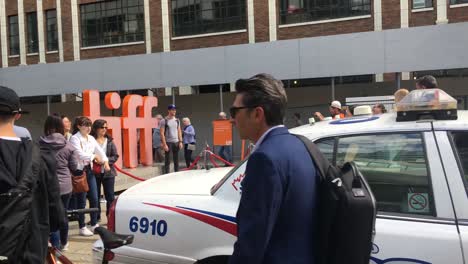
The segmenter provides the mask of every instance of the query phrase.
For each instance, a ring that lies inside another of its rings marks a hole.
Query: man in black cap
[[[43,263],[46,256],[49,233],[56,230],[64,221],[63,217],[64,213],[60,198],[58,181],[55,172],[55,159],[53,154],[40,150],[30,139],[18,137],[14,130],[14,123],[24,111],[21,110],[19,96],[11,89],[0,85],[0,231],[0,259],[7,260],[7,263]]]
[[[170,173],[170,153],[172,152],[173,159],[174,165],[174,171],[177,172],[179,168],[178,154],[179,150],[183,148],[182,135],[179,119],[176,118],[176,107],[173,103],[168,106],[168,116],[160,121],[160,133],[162,146],[165,152],[165,162],[164,173]]]

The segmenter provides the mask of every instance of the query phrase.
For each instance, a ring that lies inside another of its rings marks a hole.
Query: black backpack
[[[373,240],[375,232],[376,208],[376,201],[372,192],[367,182],[358,169],[354,162],[346,162],[341,169],[331,165],[329,161],[325,158],[316,145],[304,136],[296,135],[306,146],[310,155],[316,166],[317,170],[320,174],[320,179],[318,187],[318,216],[317,243],[318,247],[316,251],[317,255],[317,264],[367,264],[369,263]]]
[[[38,174],[41,169],[41,157],[39,148],[35,146],[27,138],[22,138],[21,150],[17,153],[26,153],[23,165],[17,172],[17,185],[13,187],[8,191],[0,194],[0,263],[19,263],[19,260],[24,253],[26,246],[26,242],[31,234],[32,210],[34,191],[37,185],[38,178]]]

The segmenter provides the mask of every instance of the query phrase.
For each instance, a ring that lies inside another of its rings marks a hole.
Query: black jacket
[[[0,256],[7,256],[10,263],[42,263],[46,257],[49,233],[58,229],[64,222],[64,210],[61,202],[58,182],[55,172],[55,160],[54,153],[46,149],[40,150],[38,146],[26,138],[19,141],[0,139],[0,239]]]
[[[108,158],[109,165],[111,169],[110,173],[104,173],[103,176],[104,178],[108,178],[117,176],[117,172],[114,166],[115,162],[118,160],[119,156],[116,146],[113,142],[113,140],[111,137],[107,137],[106,155]]]

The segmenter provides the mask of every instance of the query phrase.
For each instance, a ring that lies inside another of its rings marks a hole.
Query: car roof
[[[428,131],[432,130],[432,124],[435,130],[459,130],[463,129],[468,130],[468,111],[462,110],[458,110],[458,120],[427,120],[396,122],[396,113],[388,113],[380,115],[355,116],[353,117],[336,120],[324,121],[316,122],[315,124],[302,126],[291,129],[290,132],[296,134],[303,135],[312,140],[316,140],[320,138],[337,136],[374,133],[397,132],[403,132]]]

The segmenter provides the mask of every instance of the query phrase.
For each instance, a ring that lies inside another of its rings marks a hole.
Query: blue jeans
[[[221,146],[218,152],[218,155],[222,158],[231,163],[232,163],[232,150],[230,145],[225,145],[227,146]]]
[[[89,190],[87,193],[76,193],[77,199],[77,209],[84,209],[86,206],[86,197],[88,197],[89,203],[89,208],[99,208],[99,204],[97,188],[96,179],[90,167],[86,168],[87,179]],[[97,220],[98,212],[94,212],[90,214],[91,220],[90,222],[92,227],[97,224]],[[79,214],[78,220],[79,222],[79,227],[81,228],[85,227],[85,218],[84,214]]]
[[[63,246],[67,244],[68,240],[68,229],[69,231],[68,218],[66,211],[65,214],[65,221],[64,226],[60,227],[60,231],[52,232],[50,235],[50,241],[53,246],[57,248],[59,248],[61,244]],[[70,199],[72,195],[72,193],[68,193],[68,194],[61,195],[61,198],[64,209],[68,208]]]
[[[106,201],[106,216],[107,214],[108,216],[110,207],[115,198],[114,189],[115,177],[111,177],[105,178],[104,179],[103,174],[99,175],[101,176],[96,177],[97,189],[99,199],[101,196],[101,185],[103,186],[104,194]],[[99,210],[98,219],[100,219],[101,213],[101,208],[99,205]]]

